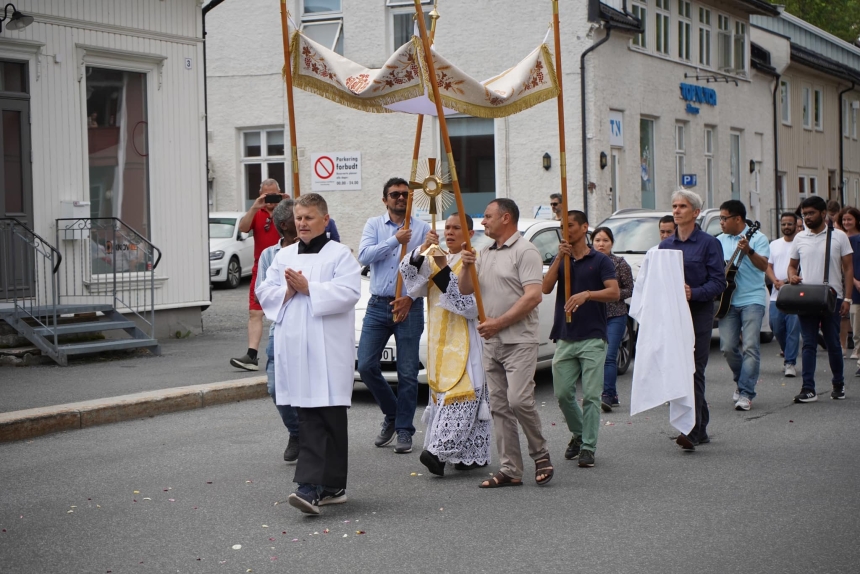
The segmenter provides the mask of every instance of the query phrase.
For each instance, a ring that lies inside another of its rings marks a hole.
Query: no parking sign
[[[329,153],[319,153],[311,154],[311,169],[312,191],[316,192],[335,191],[361,190],[361,152],[331,152]]]

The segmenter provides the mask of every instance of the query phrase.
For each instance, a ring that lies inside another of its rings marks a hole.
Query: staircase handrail
[[[12,221],[31,235],[39,240],[41,244],[53,251],[57,259],[51,274],[56,275],[61,264],[62,260],[62,254],[51,244],[38,234],[36,233],[25,224],[15,217],[3,216],[5,217],[0,217],[0,220],[8,220]]]

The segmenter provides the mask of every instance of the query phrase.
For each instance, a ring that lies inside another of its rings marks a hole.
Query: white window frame
[[[815,130],[819,131],[823,131],[823,120],[824,112],[823,108],[824,104],[824,96],[822,88],[815,88],[813,92],[813,102],[812,113]]]
[[[268,155],[268,133],[281,131],[284,138],[288,137],[284,126],[273,126],[271,127],[262,127],[244,128],[239,130],[239,138],[240,150],[239,154],[243,197],[241,201],[245,202],[250,199],[250,190],[248,190],[247,181],[245,170],[246,165],[255,164],[261,164],[261,182],[269,178],[268,164],[281,163],[284,168],[284,193],[290,182],[287,178],[290,174],[286,153],[289,146],[286,138],[284,141],[284,155]],[[259,133],[261,144],[261,156],[246,156],[245,136],[251,133]]]
[[[714,201],[714,171],[715,129],[708,125],[704,130],[704,145],[705,167],[705,175],[706,197],[707,204],[709,208],[713,207]]]
[[[747,56],[748,51],[747,46],[747,26],[746,22],[736,20],[734,23],[735,32],[733,37],[732,50],[732,66],[733,72],[739,75],[746,76],[747,72],[748,57]]]
[[[811,88],[807,86],[802,86],[802,124],[804,129],[812,129],[812,93]]]
[[[386,0],[386,5],[388,12],[388,20],[389,28],[388,41],[389,53],[392,53],[401,46],[395,42],[394,33],[394,20],[396,15],[408,14],[413,15],[415,14],[414,2],[409,0]],[[429,5],[431,8],[424,11],[425,17],[425,21],[429,14],[433,4],[433,0],[421,0],[422,6]],[[429,35],[430,29],[429,24],[427,30]]]
[[[733,39],[732,38],[731,19],[726,15],[717,13],[717,68],[723,72],[731,72],[733,63],[732,54]]]
[[[740,161],[743,156],[743,137],[741,131],[732,130],[730,133],[730,162],[731,176],[736,178],[736,182],[731,184],[732,199],[740,199],[743,195],[743,175],[744,171]],[[734,152],[732,144],[734,138],[737,138],[737,153]]]
[[[686,146],[686,124],[682,122],[675,123],[675,144],[676,166],[676,182],[678,186],[681,186],[682,176],[685,172]]]
[[[798,175],[798,189],[799,197],[801,201],[809,196],[809,189],[808,176],[802,175]]]
[[[692,61],[692,17],[691,19],[692,9],[691,2],[687,0],[678,0],[678,40],[679,38],[678,53],[679,59],[689,62]]]
[[[698,28],[699,36],[699,48],[698,61],[701,66],[711,68],[712,39],[711,10],[703,7],[699,7],[699,24]]]
[[[787,79],[780,79],[780,94],[781,116],[782,124],[790,126],[791,124],[791,82]]]
[[[818,176],[806,176],[808,183],[808,193],[811,197],[811,195],[818,195]]]
[[[631,6],[631,13],[636,17],[640,19],[644,29],[643,33],[635,36],[631,39],[631,46],[637,49],[644,50],[648,50],[648,32],[649,28],[647,14],[648,16],[648,8],[646,2],[636,2],[634,1]]]
[[[671,56],[671,44],[670,40],[671,36],[671,0],[656,0],[655,17],[655,52],[667,56]]]
[[[326,47],[342,55],[344,50],[342,42],[344,33],[343,24],[343,2],[346,0],[340,0],[341,4],[339,11],[333,11],[313,13],[305,13],[304,8],[305,0],[301,0],[302,21],[301,26],[302,32],[308,27],[329,24],[337,24],[338,26],[332,45]],[[341,50],[337,50],[339,43]]]

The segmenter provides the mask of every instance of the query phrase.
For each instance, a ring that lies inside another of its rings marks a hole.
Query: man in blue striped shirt
[[[420,246],[427,237],[438,246],[438,239],[427,223],[406,213],[409,190],[408,183],[400,178],[392,178],[384,185],[382,198],[387,213],[367,220],[359,246],[358,260],[361,264],[370,266],[370,297],[364,319],[357,352],[358,370],[362,381],[370,390],[385,416],[381,430],[375,441],[377,447],[387,446],[397,434],[396,453],[407,453],[412,451],[413,419],[417,404],[417,394],[419,362],[418,349],[424,326],[423,298],[412,300],[406,293],[405,286],[395,295],[402,246],[407,245],[407,253]],[[398,377],[397,396],[382,375],[380,363],[384,350],[392,334],[396,342],[396,362]],[[407,216],[411,217],[409,229],[404,228]]]

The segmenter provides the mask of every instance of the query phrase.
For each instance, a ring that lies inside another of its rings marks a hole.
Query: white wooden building
[[[61,303],[77,303],[109,291],[104,266],[112,264],[118,275],[122,301],[114,306],[123,313],[147,308],[148,288],[152,287],[158,337],[201,330],[201,309],[209,305],[206,146],[201,0],[20,0],[15,7],[35,21],[21,30],[9,29],[7,19],[0,34],[0,107],[5,158],[0,203],[7,218],[14,217],[55,247],[63,257],[52,286],[59,291]],[[161,253],[146,255],[148,241]],[[116,218],[121,221],[104,224],[106,218]]]

